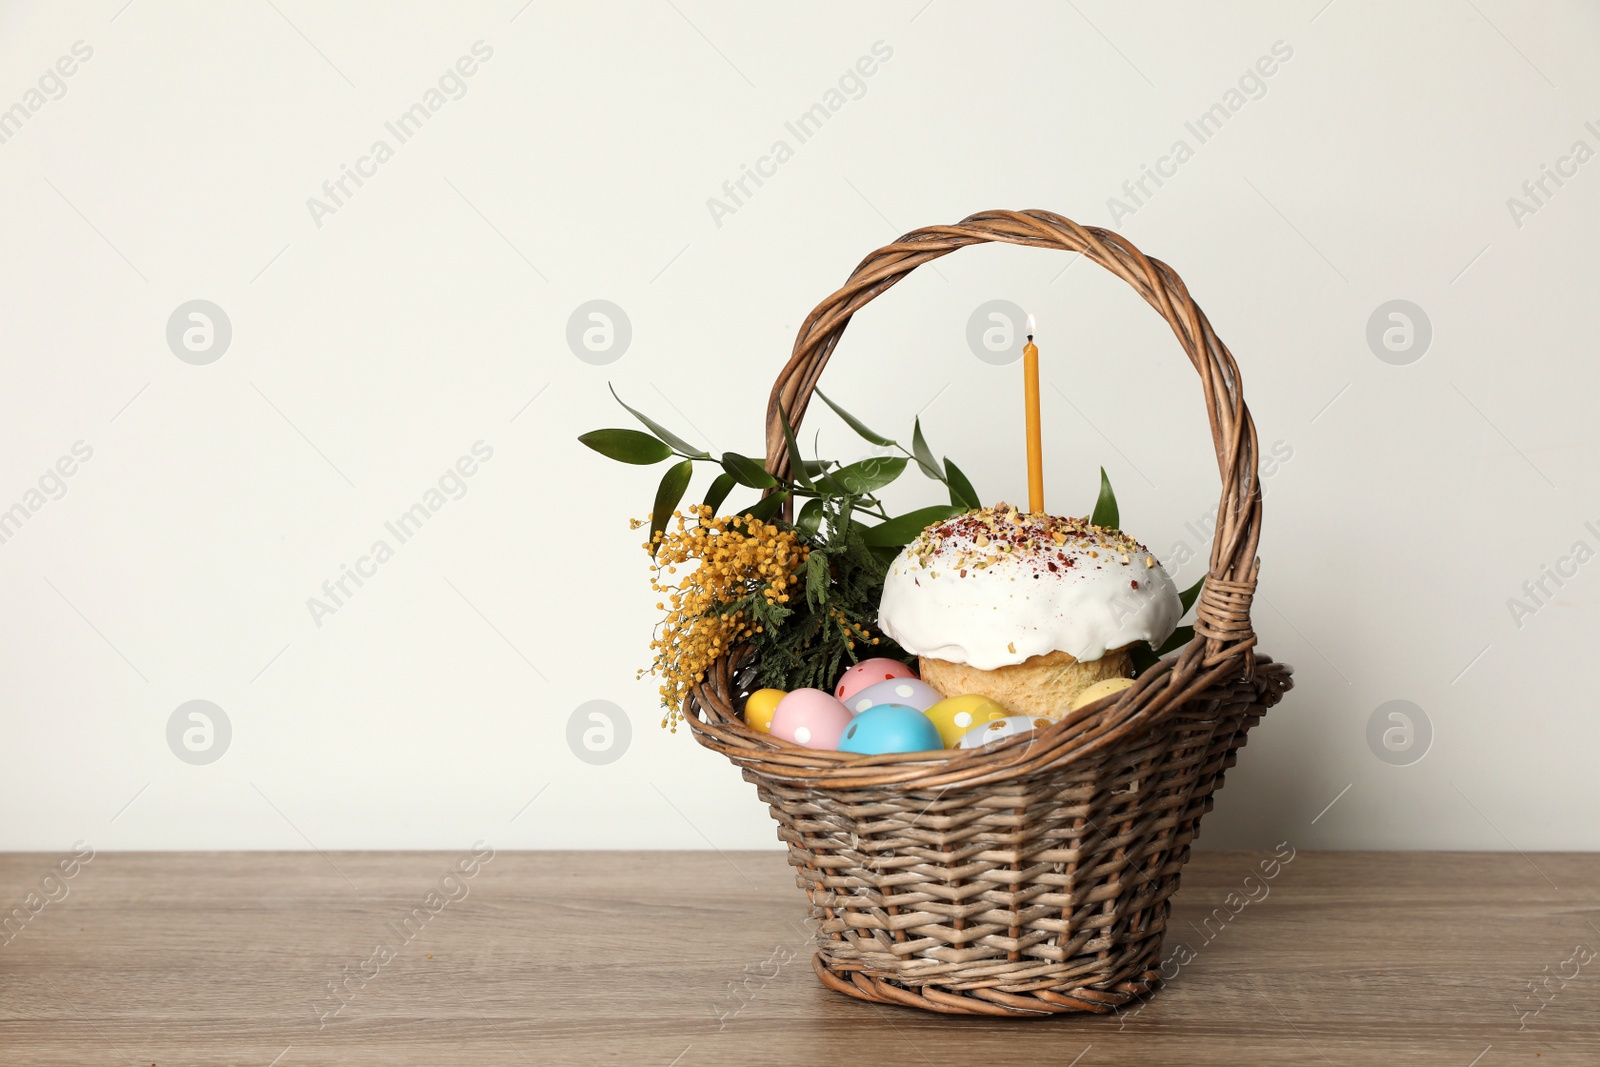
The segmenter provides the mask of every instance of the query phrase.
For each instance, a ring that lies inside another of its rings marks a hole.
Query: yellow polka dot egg
[[[989,722],[1006,718],[1009,714],[1000,704],[985,696],[973,694],[945,698],[932,705],[924,713],[934,724],[946,749],[955,748],[966,733]]]

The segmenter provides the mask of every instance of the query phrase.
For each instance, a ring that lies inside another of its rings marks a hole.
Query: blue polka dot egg
[[[879,704],[857,714],[846,728],[839,742],[839,751],[869,755],[940,750],[944,747],[938,729],[930,719],[915,708],[894,704]]]

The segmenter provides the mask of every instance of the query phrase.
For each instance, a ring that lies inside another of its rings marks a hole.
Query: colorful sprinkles
[[[1036,579],[1047,573],[1059,575],[1092,562],[1098,570],[1104,565],[1133,566],[1139,556],[1145,568],[1154,568],[1158,563],[1145,547],[1121,531],[1091,524],[1088,519],[1025,513],[1002,502],[992,507],[975,510],[930,526],[906,548],[905,557],[911,566],[934,572],[953,569],[963,579],[1004,559],[1022,563]]]

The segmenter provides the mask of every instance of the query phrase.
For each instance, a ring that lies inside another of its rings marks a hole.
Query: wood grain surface
[[[1120,1016],[1000,1020],[944,1017],[853,1001],[822,989],[810,970],[803,900],[782,853],[499,853],[442,883],[467,853],[101,853],[63,879],[55,855],[0,854],[0,911],[12,914],[0,943],[0,1065],[494,1065],[631,1064],[958,1065],[1471,1065],[1600,1063],[1600,958],[1600,897],[1600,856],[1582,854],[1302,853],[1263,875],[1267,853],[1199,852],[1184,874],[1165,948],[1173,981]]]

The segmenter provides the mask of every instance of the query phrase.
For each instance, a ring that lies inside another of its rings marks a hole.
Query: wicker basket
[[[817,925],[814,969],[825,986],[860,999],[942,1012],[1024,1017],[1066,1012],[1111,1012],[1156,987],[1166,915],[1191,843],[1247,732],[1290,686],[1289,669],[1255,653],[1250,617],[1261,512],[1255,433],[1234,361],[1177,275],[1115,234],[1042,211],[992,212],[913,232],[873,253],[805,320],[767,409],[767,468],[782,476],[789,466],[778,407],[798,426],[821,373],[853,314],[919,266],[967,245],[995,241],[1078,252],[1123,279],[1166,318],[1200,375],[1223,484],[1207,581],[1198,602],[1195,639],[1118,694],[1076,711],[1047,729],[988,749],[864,756],[801,748],[746,727],[736,711],[751,670],[746,651],[723,658],[685,703],[685,716],[700,743],[731,758],[769,806]]]

